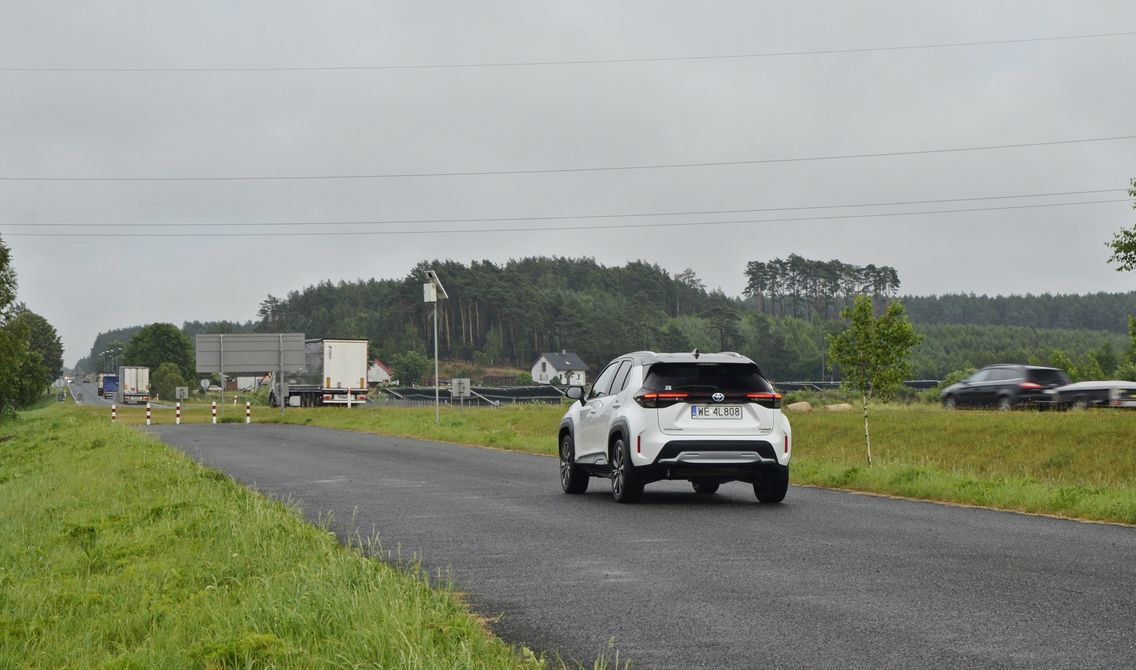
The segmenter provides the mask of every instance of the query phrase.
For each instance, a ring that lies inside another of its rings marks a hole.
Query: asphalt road
[[[97,385],[92,383],[74,382],[68,386],[75,401],[81,404],[101,406],[105,406],[109,407],[112,403],[98,395]]]
[[[418,554],[427,569],[451,569],[457,589],[467,593],[476,611],[497,619],[492,628],[506,640],[588,663],[614,638],[614,647],[637,668],[1122,668],[1136,665],[1136,529],[1082,523],[793,487],[783,505],[757,505],[749,485],[727,484],[714,496],[694,495],[686,482],[649,485],[642,504],[624,507],[611,501],[606,480],[592,479],[590,493],[573,497],[560,493],[555,459],[321,429],[257,425],[156,426],[150,431],[206,465],[279,498],[298,498],[310,518],[331,511],[344,532],[352,520],[365,534],[375,528],[386,551]]]
[[[97,385],[93,383],[73,382],[69,386],[72,397],[78,404],[109,407],[115,403],[117,410],[144,409],[145,403],[128,405],[114,402],[98,395]],[[150,405],[154,409],[167,409],[173,406],[154,402]]]

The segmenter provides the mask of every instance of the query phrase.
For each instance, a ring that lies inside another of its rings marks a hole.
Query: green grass
[[[557,431],[564,407],[533,404],[490,408],[466,408],[463,413],[459,408],[442,407],[440,424],[435,425],[435,411],[433,407],[404,408],[400,407],[355,408],[331,407],[286,410],[283,419],[278,410],[262,415],[262,421],[316,426],[363,432],[371,432],[447,442],[550,455],[557,454]]]
[[[296,509],[272,502],[123,425],[110,425],[108,414],[59,405],[28,412],[0,428],[0,668],[314,668],[539,668],[551,665],[493,638],[444,583],[435,584],[415,568],[400,569],[363,556],[361,537],[346,549],[326,529],[304,523]]]
[[[1136,525],[1136,412],[1102,410],[1082,412],[1042,412],[946,411],[933,405],[878,405],[870,411],[875,465],[866,465],[862,417],[858,411],[839,413],[820,411],[789,414],[794,428],[793,483]],[[463,416],[454,408],[443,408],[441,425],[434,426],[434,408],[288,409],[283,420],[276,411],[256,413],[254,420],[316,426],[484,446],[549,455],[556,455],[556,432],[564,406],[518,405],[498,408],[467,408]]]
[[[821,411],[792,415],[795,447],[793,477],[794,482],[1075,518],[1136,524],[1136,449],[1132,448],[1136,427],[1136,413],[1122,411],[1046,412],[946,411],[933,405],[882,406],[869,411],[875,464],[867,466],[861,412],[838,413]]]

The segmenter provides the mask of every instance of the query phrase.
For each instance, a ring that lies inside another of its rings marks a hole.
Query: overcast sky
[[[906,294],[1128,291],[1136,279],[1106,266],[1108,239],[1136,219],[1124,190],[1136,172],[1136,138],[971,151],[911,152],[1136,136],[1136,35],[913,49],[895,47],[1020,40],[1136,31],[1136,4],[1130,0],[1067,2],[676,2],[650,1],[498,2],[197,2],[0,0],[0,235],[12,250],[23,302],[54,324],[64,339],[68,366],[87,353],[97,331],[149,322],[254,318],[260,301],[323,280],[402,277],[422,258],[496,261],[528,255],[590,256],[607,265],[643,258],[676,273],[692,267],[708,286],[739,295],[746,261],[789,255],[896,266]],[[1065,193],[1090,193],[851,208],[828,206]],[[532,171],[693,163],[718,165],[594,171]],[[600,219],[593,215],[702,212],[745,212]],[[945,209],[989,210],[879,217],[848,216]],[[741,221],[742,223],[611,228],[616,225]],[[406,221],[523,218],[535,220],[427,223]],[[349,179],[266,179],[262,178],[372,175]],[[330,225],[342,221],[394,221],[367,225]],[[309,225],[248,226],[301,221]]]

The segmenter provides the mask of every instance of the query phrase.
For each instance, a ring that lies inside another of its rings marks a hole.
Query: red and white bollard
[[[111,414],[112,423],[116,423],[116,405],[112,403]]]
[[[181,425],[181,405],[179,400],[176,404],[175,421],[175,425]]]
[[[245,406],[246,414],[246,425],[251,423],[251,402],[246,400],[246,408]]]
[[[147,402],[146,407],[146,425],[149,426],[151,425],[151,404]]]
[[[211,406],[212,424],[216,426],[217,420],[217,405],[216,401],[212,401]]]

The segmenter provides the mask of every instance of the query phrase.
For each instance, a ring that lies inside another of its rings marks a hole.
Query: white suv
[[[737,480],[751,483],[758,501],[774,503],[782,501],[787,492],[792,444],[790,423],[780,409],[781,399],[753,361],[737,353],[700,354],[697,350],[691,353],[634,352],[615,359],[603,369],[588,392],[578,385],[569,388],[566,395],[574,401],[559,425],[560,480],[565,493],[585,493],[590,477],[610,478],[615,501],[632,502],[639,498],[645,484],[664,479],[691,480],[695,492],[713,494],[722,483]]]

